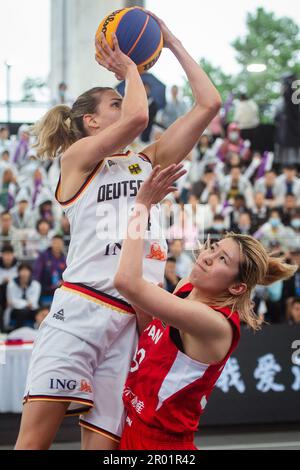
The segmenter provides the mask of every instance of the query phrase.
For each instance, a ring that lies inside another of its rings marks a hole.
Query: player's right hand
[[[95,56],[97,63],[105,68],[109,71],[113,72],[118,80],[122,80],[126,79],[127,74],[130,67],[134,67],[137,68],[135,63],[125,54],[121,50],[118,43],[117,37],[115,33],[112,34],[113,39],[113,43],[114,49],[111,49],[103,33],[101,33],[101,43],[96,37],[95,45],[97,52]]]

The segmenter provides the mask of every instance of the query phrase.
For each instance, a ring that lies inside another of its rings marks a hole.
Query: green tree
[[[206,59],[201,59],[200,64],[218,88],[224,102],[231,91],[236,97],[241,92],[247,92],[248,96],[254,99],[260,107],[262,120],[266,121],[270,120],[268,107],[274,103],[280,95],[280,78],[286,72],[293,72],[300,78],[299,52],[300,48],[300,28],[293,20],[287,17],[277,18],[273,12],[268,12],[259,7],[255,12],[247,14],[247,32],[244,37],[239,37],[233,41],[232,45],[236,52],[236,59],[241,68],[240,73],[232,76],[227,75],[217,66],[213,65]],[[261,63],[266,65],[266,71],[261,73],[251,73],[247,71],[247,66],[253,63]],[[186,96],[192,96],[188,83],[185,83],[185,92]]]
[[[242,67],[241,73],[236,77],[238,85],[239,91],[246,90],[249,96],[254,98],[259,105],[263,105],[271,103],[280,96],[280,78],[282,74],[288,71],[292,71],[300,75],[300,66],[298,62],[300,46],[300,31],[299,27],[292,19],[285,17],[277,18],[273,12],[266,12],[263,8],[259,8],[253,13],[248,13],[246,22],[248,31],[245,37],[238,37],[232,44],[236,52],[236,60]],[[252,63],[260,63],[265,64],[267,68],[265,72],[259,73],[249,73],[245,68]]]

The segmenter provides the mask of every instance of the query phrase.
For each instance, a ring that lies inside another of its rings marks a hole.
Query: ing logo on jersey
[[[167,257],[167,256],[166,252],[162,249],[158,243],[153,243],[151,246],[150,250],[150,254],[146,255],[146,258],[160,261],[166,261]]]
[[[128,167],[131,174],[136,175],[140,174],[142,171],[142,170],[139,165],[140,164],[133,164]]]
[[[111,160],[108,160],[107,162],[109,166],[110,167],[118,165],[117,164]]]

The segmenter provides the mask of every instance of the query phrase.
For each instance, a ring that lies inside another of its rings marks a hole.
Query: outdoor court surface
[[[202,450],[300,450],[300,423],[296,424],[262,425],[219,427],[204,427],[196,434],[196,445]],[[76,418],[69,418],[64,421],[62,428],[59,432],[55,443],[51,449],[64,450],[80,450],[80,432]],[[19,419],[18,415],[2,415],[3,420],[0,426],[0,450],[12,449],[17,435]]]

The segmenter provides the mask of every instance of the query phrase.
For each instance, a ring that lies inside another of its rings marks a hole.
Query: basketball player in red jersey
[[[209,244],[201,251],[189,278],[181,281],[172,295],[143,279],[142,268],[143,236],[151,206],[171,192],[173,183],[182,173],[180,166],[174,165],[162,171],[157,167],[141,188],[136,199],[136,207],[128,227],[128,236],[123,245],[119,269],[114,280],[116,288],[134,305],[144,327],[124,390],[123,397],[128,413],[120,448],[124,450],[170,450],[174,449],[195,450],[194,437],[201,416],[215,385],[228,359],[236,347],[240,337],[240,319],[256,331],[261,325],[253,311],[250,296],[252,290],[257,283],[267,285],[280,279],[288,278],[296,271],[297,267],[285,264],[280,260],[269,257],[261,243],[252,237],[230,233],[218,243]],[[138,225],[140,229],[138,238],[133,230]],[[147,326],[146,314],[149,315]]]
[[[37,154],[42,158],[55,158],[61,155],[61,177],[55,195],[70,221],[71,236],[66,269],[63,275],[63,285],[56,291],[50,311],[39,332],[30,363],[24,397],[24,408],[16,450],[48,449],[53,441],[65,414],[81,414],[80,423],[82,430],[82,449],[87,450],[114,449],[118,446],[124,423],[124,410],[122,392],[136,344],[136,316],[132,307],[115,288],[112,282],[118,267],[122,237],[113,235],[108,238],[102,237],[105,228],[99,228],[101,212],[109,202],[108,216],[125,214],[133,203],[140,184],[150,175],[153,165],[160,164],[163,168],[183,160],[196,143],[210,121],[217,113],[221,104],[219,93],[202,69],[191,57],[177,38],[172,34],[161,20],[157,19],[160,24],[164,39],[164,45],[173,52],[186,74],[194,95],[195,106],[165,131],[160,139],[138,154],[125,150],[148,125],[148,106],[146,92],[136,66],[131,59],[122,53],[115,36],[113,51],[105,40],[96,45],[102,58],[98,63],[126,82],[126,91],[123,99],[115,90],[97,87],[82,94],[70,108],[64,105],[57,106],[49,111],[36,126]],[[158,208],[152,207],[148,245],[144,255],[144,277],[156,284],[163,281],[166,241],[155,237],[159,230]]]

